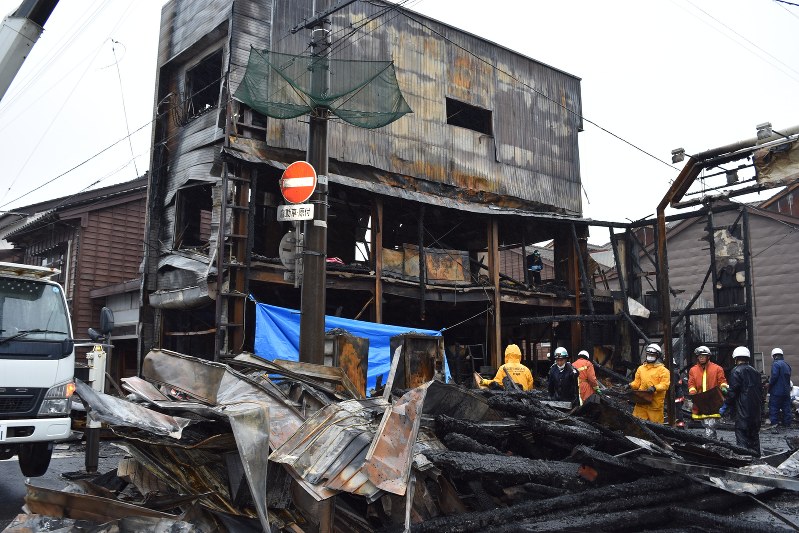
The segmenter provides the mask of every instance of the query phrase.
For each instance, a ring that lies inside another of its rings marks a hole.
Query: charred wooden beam
[[[741,455],[760,456],[755,451],[744,448],[728,442],[715,439],[711,439],[698,434],[664,425],[654,423],[647,421],[642,421],[645,427],[646,427],[663,439],[701,444],[710,444],[731,450],[735,453]]]
[[[587,424],[576,427],[568,425],[562,422],[555,422],[533,417],[525,417],[525,424],[530,427],[535,435],[545,436],[549,436],[564,440],[572,447],[576,444],[587,444],[600,447],[603,443],[603,438],[600,432],[589,426]]]
[[[682,476],[672,476],[650,477],[627,483],[586,490],[575,494],[567,494],[543,500],[535,500],[508,507],[500,513],[496,511],[465,513],[457,516],[436,518],[413,526],[413,532],[456,533],[470,531],[483,531],[494,530],[499,526],[532,518],[565,509],[579,509],[583,506],[599,502],[623,501],[638,494],[656,493],[660,491],[683,488],[686,482]]]
[[[570,456],[564,460],[567,461],[589,466],[595,470],[597,474],[597,481],[601,483],[614,483],[636,479],[644,475],[652,474],[652,470],[642,465],[630,461],[623,458],[618,458],[598,450],[583,445],[579,445],[574,447]]]
[[[493,428],[489,428],[476,423],[461,419],[454,418],[446,415],[439,415],[435,417],[435,430],[438,437],[443,439],[447,434],[453,432],[468,436],[480,443],[496,445],[501,442],[507,437],[506,432]]]
[[[453,451],[466,452],[472,452],[484,454],[504,455],[504,452],[499,449],[489,445],[483,444],[465,435],[457,433],[449,433],[442,439],[447,448]]]
[[[477,477],[490,477],[507,484],[516,484],[529,481],[552,486],[574,489],[581,487],[583,484],[577,475],[577,466],[571,463],[537,460],[514,456],[482,454],[469,452],[460,452],[447,451],[443,452],[429,452],[425,454],[431,461],[454,477],[461,479],[473,479]]]

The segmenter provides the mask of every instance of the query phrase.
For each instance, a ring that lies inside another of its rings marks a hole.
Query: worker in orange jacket
[[[597,380],[593,363],[591,362],[589,353],[585,350],[581,350],[578,354],[578,359],[572,365],[578,373],[578,386],[580,406],[584,403],[586,399],[596,392],[599,392],[599,385]]]
[[[658,423],[664,423],[664,400],[671,381],[670,373],[662,362],[662,349],[656,344],[649,344],[645,350],[645,362],[637,369],[634,380],[630,385],[631,389],[636,390],[654,392],[653,399],[649,405],[637,404],[632,413],[636,417]]]
[[[710,361],[711,352],[707,346],[698,346],[694,352],[697,362],[689,369],[688,389],[689,395],[693,395],[711,390],[718,387],[725,396],[729,387],[722,367]],[[692,419],[701,420],[705,430],[705,435],[709,438],[717,438],[716,427],[721,416],[718,412],[702,413],[695,403],[692,409]]]
[[[534,383],[533,377],[529,369],[525,366],[521,364],[521,351],[518,345],[511,344],[506,347],[505,354],[505,364],[500,366],[494,379],[483,379],[480,384],[485,387],[492,383],[503,384],[503,379],[506,375],[521,387],[521,389],[527,391],[532,390]]]

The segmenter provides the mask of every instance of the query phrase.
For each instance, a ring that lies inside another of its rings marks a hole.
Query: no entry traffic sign
[[[282,195],[287,202],[294,203],[302,203],[309,199],[316,187],[317,183],[317,175],[315,169],[308,163],[304,161],[298,161],[289,165],[285,170],[280,181],[280,187]]]

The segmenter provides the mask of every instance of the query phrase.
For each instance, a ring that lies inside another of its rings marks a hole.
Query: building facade
[[[525,354],[553,334],[522,326],[520,317],[552,311],[580,312],[579,263],[584,257],[587,225],[583,219],[577,137],[582,128],[580,80],[574,76],[457,29],[387,2],[354,3],[328,16],[332,57],[336,61],[393,61],[397,84],[412,112],[384,127],[365,130],[338,119],[328,120],[328,194],[326,314],[429,329],[445,329],[445,344],[482,344],[495,366],[507,342],[525,344]],[[246,74],[251,48],[299,57],[308,50],[309,32],[290,30],[334,2],[271,0],[172,0],[163,7],[155,103],[155,123],[148,199],[143,291],[141,352],[156,346],[214,359],[253,349],[253,312],[247,298],[299,310],[300,292],[280,258],[281,241],[294,224],[277,220],[281,175],[287,164],[305,158],[309,140],[307,117],[285,119],[269,118],[234,98]],[[501,251],[554,240],[551,277],[566,289],[558,293],[536,289],[502,271]],[[579,323],[564,325],[558,337],[568,343],[581,333]]]

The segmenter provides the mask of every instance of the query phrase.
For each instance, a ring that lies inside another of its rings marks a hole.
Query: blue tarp
[[[257,356],[267,359],[284,359],[297,361],[299,357],[300,311],[260,303],[256,303],[256,321],[254,351]],[[390,338],[408,332],[437,336],[441,335],[440,331],[409,328],[330,316],[325,316],[325,332],[339,327],[355,337],[369,338],[369,345],[367,375],[367,390],[374,388],[377,376],[384,374],[384,383],[390,368]],[[445,372],[447,379],[449,375],[445,356],[444,360]]]

